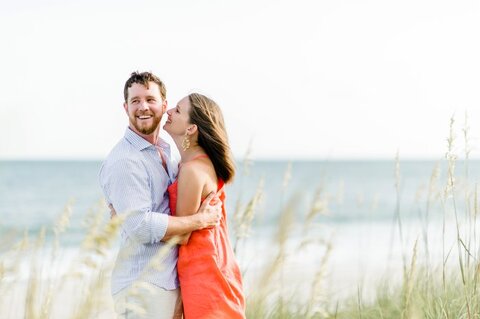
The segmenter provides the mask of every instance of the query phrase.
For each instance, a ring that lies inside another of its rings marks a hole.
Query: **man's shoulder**
[[[123,170],[128,170],[128,167],[137,167],[143,164],[143,158],[141,153],[136,149],[123,137],[112,149],[103,162],[102,165],[100,174],[102,175],[102,172],[120,169]]]
[[[139,159],[141,154],[123,137],[112,149],[104,160],[104,164],[110,163],[114,163],[118,161],[122,161],[137,160]]]

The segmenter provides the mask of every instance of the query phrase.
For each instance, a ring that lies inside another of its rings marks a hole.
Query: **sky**
[[[456,152],[463,154],[465,147],[463,132],[466,117],[471,157],[480,157],[480,1],[427,1],[344,0],[316,1],[289,0],[197,1],[193,0],[161,1],[88,0],[82,1],[12,1],[0,0],[0,37],[2,44],[0,55],[0,159],[102,159],[123,135],[128,122],[122,106],[124,84],[132,71],[153,71],[167,84],[169,106],[173,107],[183,97],[192,92],[200,92],[216,100],[223,110],[233,154],[240,159],[249,150],[255,159],[393,159],[398,151],[400,158],[439,159],[445,154],[451,116],[455,117]]]

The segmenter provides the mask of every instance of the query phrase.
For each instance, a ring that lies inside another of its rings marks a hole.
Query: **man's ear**
[[[128,106],[127,102],[124,102],[123,106],[125,111],[127,114],[128,116]]]
[[[162,103],[162,113],[163,115],[166,111],[168,106],[168,101],[166,100],[165,99]]]

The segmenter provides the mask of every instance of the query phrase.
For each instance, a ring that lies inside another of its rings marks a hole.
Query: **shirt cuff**
[[[152,212],[151,215],[151,239],[150,243],[156,243],[161,241],[164,237],[166,233],[168,226],[168,217],[170,217],[166,214],[160,213],[156,213]]]

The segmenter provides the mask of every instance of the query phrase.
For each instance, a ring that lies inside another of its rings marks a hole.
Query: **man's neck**
[[[129,127],[130,129],[138,135],[150,143],[156,146],[159,140],[159,130],[158,128],[153,132],[150,134],[143,134],[135,129],[134,127],[130,126]]]

